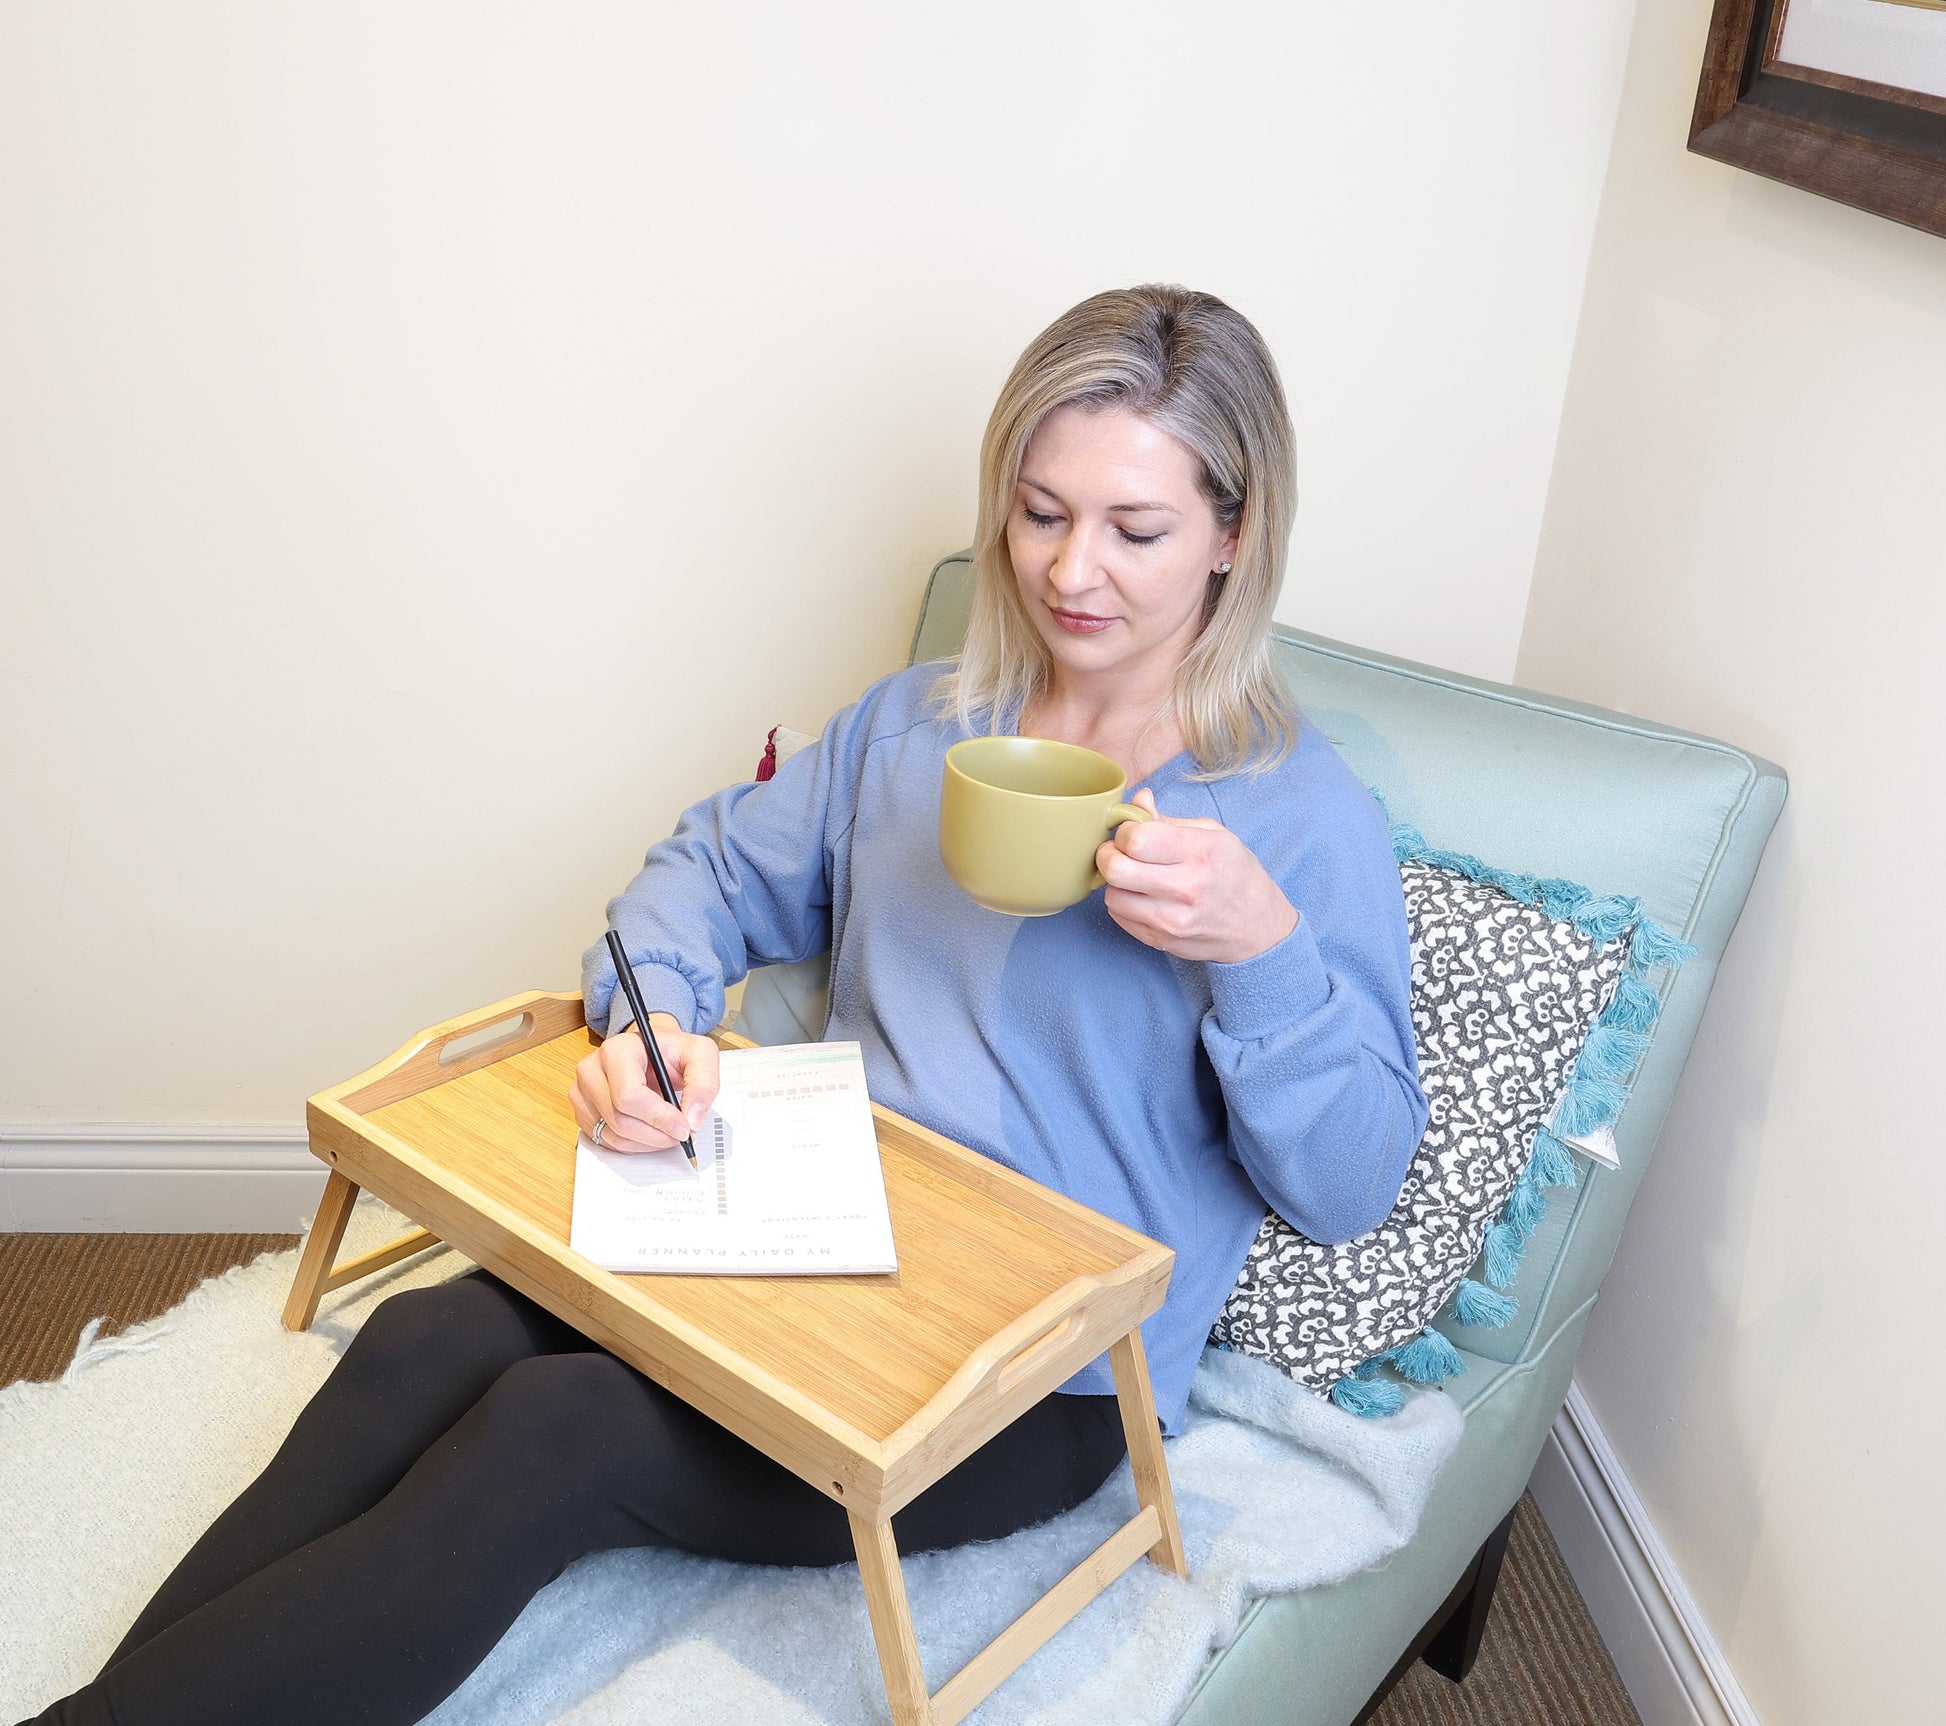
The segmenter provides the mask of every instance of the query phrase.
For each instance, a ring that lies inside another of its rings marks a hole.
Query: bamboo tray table
[[[886,1109],[873,1107],[899,1264],[896,1274],[766,1278],[613,1274],[568,1248],[576,1128],[568,1098],[574,1064],[600,1041],[586,1026],[578,994],[527,993],[429,1029],[365,1072],[308,1100],[310,1147],[332,1169],[283,1317],[289,1329],[308,1329],[322,1295],[444,1240],[834,1499],[847,1510],[895,1726],[953,1726],[1083,1606],[1143,1555],[1180,1576],[1187,1573],[1138,1325],[1162,1304],[1174,1260],[1171,1250]],[[1140,1508],[1136,1515],[930,1696],[917,1648],[890,1519],[895,1512],[1104,1350],[1110,1353]],[[423,1226],[342,1266],[333,1263],[359,1190],[369,1190]],[[749,1046],[720,1032],[723,1047]]]

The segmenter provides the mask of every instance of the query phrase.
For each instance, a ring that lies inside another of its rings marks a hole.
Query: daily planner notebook
[[[577,1146],[570,1247],[607,1270],[632,1273],[811,1274],[890,1272],[897,1268],[877,1141],[857,1042],[773,1046],[723,1052],[720,1095],[693,1138],[701,1174],[692,1170],[681,1148],[643,1154],[599,1150],[583,1135]]]

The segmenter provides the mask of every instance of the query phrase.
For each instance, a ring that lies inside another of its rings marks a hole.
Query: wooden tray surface
[[[1133,1256],[1102,1239],[1102,1231],[1060,1227],[913,1154],[880,1119],[880,1148],[900,1270],[891,1275],[801,1277],[620,1275],[589,1266],[588,1274],[640,1295],[640,1310],[677,1313],[875,1439],[886,1439],[923,1407],[976,1347],[1078,1276],[1113,1269]],[[516,1210],[564,1246],[568,1241],[577,1130],[567,1096],[574,1066],[598,1041],[582,1028],[363,1113],[365,1119],[459,1181]]]
[[[333,1167],[283,1315],[287,1328],[307,1329],[322,1294],[422,1251],[437,1231],[841,1504],[848,1515],[895,1726],[954,1726],[1046,1639],[1143,1554],[1180,1577],[1188,1574],[1138,1326],[1165,1298],[1174,1255],[1168,1248],[875,1104],[873,1113],[901,1269],[894,1275],[793,1278],[614,1275],[578,1258],[568,1246],[576,1131],[567,1096],[574,1063],[594,1046],[578,995],[532,991],[429,1029],[369,1070],[308,1100],[312,1150]],[[1140,1510],[931,1695],[914,1635],[890,1517],[1104,1349],[1110,1355]],[[361,1187],[387,1197],[424,1225],[386,1246],[336,1265],[346,1221]]]

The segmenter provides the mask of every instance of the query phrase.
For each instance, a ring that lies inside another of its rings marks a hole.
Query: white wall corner
[[[1529,1485],[1644,1726],[1760,1726],[1756,1715],[1579,1388],[1573,1384],[1537,1463]]]
[[[296,1233],[316,1209],[327,1171],[309,1152],[305,1128],[295,1124],[237,1125],[48,1122],[0,1124],[0,1232]]]

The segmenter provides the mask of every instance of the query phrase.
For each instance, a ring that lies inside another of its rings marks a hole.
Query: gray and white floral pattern
[[[1412,1017],[1430,1120],[1392,1213],[1376,1230],[1340,1246],[1315,1243],[1269,1212],[1210,1338],[1219,1345],[1265,1358],[1311,1388],[1323,1391],[1363,1362],[1418,1335],[1458,1286],[1531,1157],[1536,1133],[1560,1099],[1590,1029],[1614,990],[1629,956],[1627,935],[1602,943],[1569,923],[1453,871],[1416,861],[1401,864],[1412,950]]]

